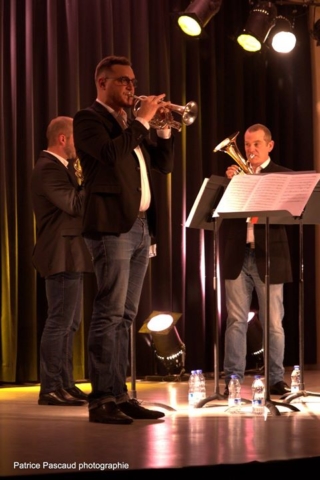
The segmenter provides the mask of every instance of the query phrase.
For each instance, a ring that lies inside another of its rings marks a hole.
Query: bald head
[[[51,120],[47,128],[47,150],[52,152],[68,160],[76,158],[76,153],[74,145],[73,132],[73,118],[65,116],[60,116]]]
[[[47,128],[46,137],[47,137],[48,147],[56,146],[59,145],[60,140],[60,136],[63,135],[69,138],[73,133],[73,118],[65,116],[60,116],[51,120]]]

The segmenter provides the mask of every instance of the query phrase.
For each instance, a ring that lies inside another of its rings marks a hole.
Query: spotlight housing
[[[190,36],[199,36],[204,28],[215,14],[219,11],[222,1],[223,0],[193,0],[184,12],[180,13],[178,17],[178,24],[183,32]]]
[[[272,2],[266,1],[259,1],[252,9],[249,14],[245,27],[237,39],[237,41],[242,48],[247,51],[254,52],[261,50],[262,46],[266,40],[272,28],[274,27],[277,14],[276,6]]]
[[[281,53],[287,53],[291,52],[294,48],[296,44],[296,37],[293,32],[293,28],[291,22],[287,18],[279,15],[276,19],[276,23],[270,34],[270,39],[272,47],[276,52]]]
[[[151,344],[156,358],[165,368],[169,375],[179,371],[181,376],[185,371],[185,356],[186,348],[180,337],[175,325],[182,315],[181,313],[169,312],[164,312],[154,311],[144,322],[138,333],[147,333],[151,335],[152,340]]]

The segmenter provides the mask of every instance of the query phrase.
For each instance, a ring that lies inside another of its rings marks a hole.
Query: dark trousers
[[[98,290],[93,306],[93,310],[88,339],[89,374],[93,392],[89,395],[89,402],[94,403],[96,399],[103,398],[103,402],[114,401],[118,403],[128,400],[126,384],[126,376],[128,364],[128,355],[130,328],[137,314],[143,284],[149,261],[150,236],[146,219],[138,218],[129,232],[119,235],[101,235],[94,238],[84,238],[93,259]]]
[[[48,314],[41,339],[40,350],[40,371],[41,393],[48,393],[56,390],[60,388],[70,388],[74,386],[73,373],[73,346],[74,336],[78,329],[81,321],[81,317],[83,278],[83,274],[78,272],[62,272],[58,274],[46,277],[46,293],[48,305]]]

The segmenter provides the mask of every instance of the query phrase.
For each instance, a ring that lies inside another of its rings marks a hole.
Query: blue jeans
[[[70,388],[74,386],[73,371],[73,346],[74,336],[78,329],[81,321],[82,294],[83,282],[83,274],[78,272],[61,272],[61,273],[46,277],[45,282],[48,307],[48,313],[41,339],[40,348],[40,373],[41,393],[49,393],[61,388]]]
[[[85,241],[92,256],[97,283],[97,293],[94,300],[92,317],[90,325],[88,341],[89,375],[92,387],[92,391],[89,396],[89,402],[92,406],[98,398],[103,403],[114,401],[118,403],[128,400],[126,381],[129,348],[130,328],[137,314],[143,284],[149,261],[150,236],[146,219],[137,218],[130,231],[119,235],[96,235],[92,238],[86,237]]]
[[[248,316],[250,309],[253,289],[255,289],[257,294],[259,305],[259,318],[264,329],[265,321],[266,294],[265,283],[261,281],[257,269],[254,249],[246,248],[246,252],[243,266],[240,274],[236,280],[225,280],[226,296],[226,304],[228,316],[225,337],[225,346],[224,369],[227,384],[232,374],[237,374],[242,382],[246,364]],[[269,314],[269,381],[271,386],[279,381],[283,381],[284,371],[283,363],[284,355],[284,333],[282,322],[284,314],[283,299],[283,284],[270,284],[270,291]]]

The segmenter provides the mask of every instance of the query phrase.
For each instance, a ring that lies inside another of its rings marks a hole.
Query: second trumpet
[[[182,124],[188,126],[192,124],[197,117],[198,113],[198,105],[193,101],[189,101],[185,106],[181,106],[173,104],[165,107],[166,108],[161,107],[161,101],[159,107],[159,108],[155,115],[149,123],[152,128],[158,129],[162,129],[168,127],[175,128],[180,132],[182,128]],[[145,99],[147,96],[137,96],[133,94],[128,95],[132,97],[136,100],[133,106],[133,115],[136,117],[138,114],[139,109],[141,100]],[[172,112],[178,113],[181,117],[182,123],[177,121],[173,118]]]

